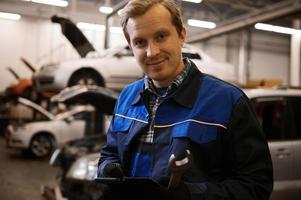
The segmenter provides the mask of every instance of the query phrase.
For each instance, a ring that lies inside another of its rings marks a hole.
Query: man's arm
[[[112,130],[113,125],[114,121],[114,117],[113,116],[110,127],[107,133],[107,143],[105,147],[100,151],[100,158],[98,162],[98,167],[97,176],[99,177],[103,176],[104,168],[107,164],[112,163],[120,163],[118,156],[117,140],[116,135]]]
[[[266,139],[264,134],[258,122],[254,111],[247,97],[243,96],[238,102],[233,111],[230,122],[225,133],[224,138],[223,152],[225,152],[225,161],[224,165],[228,175],[222,182],[190,183],[186,183],[190,191],[192,199],[198,199],[214,200],[218,199],[233,200],[268,200],[273,188],[273,171],[271,158]]]

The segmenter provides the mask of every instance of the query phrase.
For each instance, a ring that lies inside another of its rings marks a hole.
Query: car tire
[[[70,80],[68,84],[69,88],[70,86],[79,85],[93,85],[104,86],[104,84],[101,78],[96,72],[88,71],[80,71],[76,73],[70,78]]]
[[[30,143],[30,148],[29,146],[30,153],[34,156],[38,158],[41,158],[49,156],[53,151],[55,147],[54,140],[51,136],[41,133],[43,134],[39,134],[33,137]]]

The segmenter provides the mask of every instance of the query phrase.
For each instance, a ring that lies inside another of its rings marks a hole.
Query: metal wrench
[[[168,186],[168,189],[173,189],[179,186],[182,176],[186,170],[190,167],[192,158],[191,154],[189,150],[186,150],[187,154],[188,155],[184,158],[180,160],[176,160],[174,154],[171,155],[169,161],[169,166],[171,171],[171,175]]]

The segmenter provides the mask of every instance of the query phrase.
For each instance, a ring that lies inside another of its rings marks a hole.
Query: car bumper
[[[11,130],[9,127],[5,133],[5,137],[6,145],[8,148],[12,148],[27,149],[29,145],[29,139],[28,139],[24,137],[20,137],[19,134],[14,134]]]

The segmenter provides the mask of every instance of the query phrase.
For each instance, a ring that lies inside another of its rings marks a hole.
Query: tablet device
[[[94,179],[96,183],[106,184],[111,185],[136,185],[153,186],[160,186],[160,184],[154,180],[148,177],[125,177],[121,179],[120,178],[104,177],[100,177],[95,179]]]

